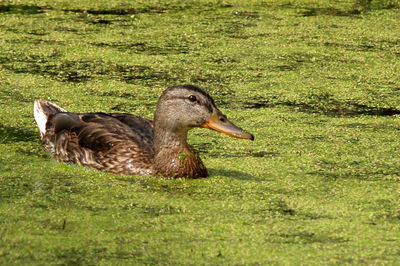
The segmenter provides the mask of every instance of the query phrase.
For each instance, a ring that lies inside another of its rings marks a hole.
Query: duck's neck
[[[185,148],[189,146],[187,142],[187,130],[176,131],[166,130],[161,127],[157,127],[157,125],[155,125],[154,134],[154,150],[156,155],[160,150],[164,149],[175,148]]]
[[[188,130],[172,131],[174,130],[166,130],[156,124],[154,132],[154,149],[155,155],[154,159],[155,167],[158,173],[165,177],[176,178],[198,178],[207,176],[207,171],[199,155],[187,142],[187,134]]]

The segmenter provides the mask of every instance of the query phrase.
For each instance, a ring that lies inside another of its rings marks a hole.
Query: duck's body
[[[192,178],[207,177],[207,171],[198,154],[187,142],[187,131],[195,127],[204,127],[223,132],[235,137],[253,139],[253,136],[230,123],[227,119],[216,107],[211,97],[200,88],[189,85],[169,87],[161,96],[157,105],[154,122],[134,115],[115,113],[111,114],[99,113],[90,113],[84,114],[70,113],[54,104],[43,100],[36,100],[34,107],[35,118],[39,127],[44,148],[52,153],[58,161],[70,162],[108,172],[119,174],[148,175],[179,178],[181,177]]]

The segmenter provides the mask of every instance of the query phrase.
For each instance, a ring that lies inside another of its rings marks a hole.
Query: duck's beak
[[[238,127],[228,120],[228,118],[219,111],[214,109],[213,113],[208,121],[202,124],[201,127],[206,128],[208,128],[228,135],[237,138],[254,140],[254,135],[245,131],[239,127]]]

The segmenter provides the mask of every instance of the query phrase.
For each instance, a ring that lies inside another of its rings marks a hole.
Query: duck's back
[[[91,113],[81,114],[65,112],[61,107],[61,111],[55,107],[49,108],[52,104],[42,100],[39,102],[35,103],[35,118],[41,116],[36,113],[50,110],[52,111],[43,115],[47,117],[45,127],[45,132],[41,132],[43,146],[53,154],[60,161],[76,163],[81,165],[93,167],[99,170],[121,174],[130,174],[151,175],[153,172],[154,153],[153,148],[153,125],[152,121],[134,115],[117,113],[113,114],[97,113]],[[43,128],[38,122],[39,128]]]

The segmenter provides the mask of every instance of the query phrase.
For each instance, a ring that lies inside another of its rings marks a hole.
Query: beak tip
[[[237,135],[230,135],[237,138],[246,139],[253,141],[254,141],[255,138],[254,135],[248,132],[244,131],[242,131],[241,134]]]

